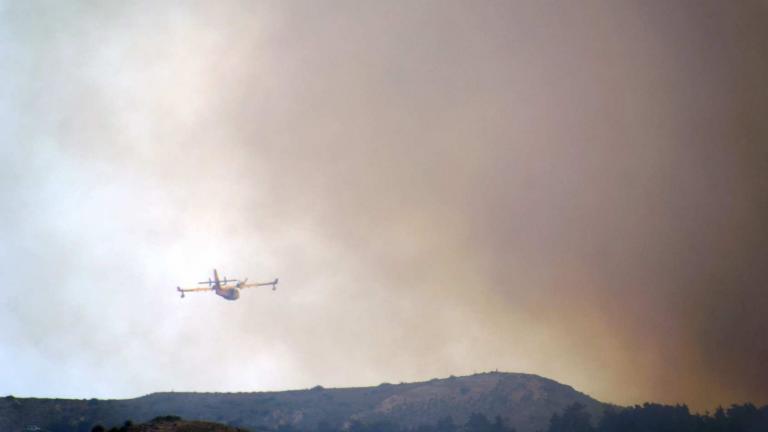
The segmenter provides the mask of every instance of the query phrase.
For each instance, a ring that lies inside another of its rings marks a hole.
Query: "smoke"
[[[766,152],[768,101],[768,11],[763,3],[584,3],[338,2],[77,5],[27,4],[1,7],[2,97],[0,102],[4,201],[13,204],[4,216],[1,270],[8,283],[0,296],[0,354],[6,391],[31,395],[124,397],[157,390],[245,390],[373,384],[495,369],[538,373],[572,385],[600,399],[617,403],[686,402],[699,409],[746,400],[768,403],[766,293]],[[172,288],[206,278],[211,266],[228,276],[282,280],[278,292],[248,291],[234,304],[202,294],[178,301]]]

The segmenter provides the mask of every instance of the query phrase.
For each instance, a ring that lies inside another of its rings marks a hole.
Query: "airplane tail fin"
[[[277,283],[278,285],[279,278],[275,278],[275,279],[272,283],[272,290],[275,291],[276,289]]]
[[[181,293],[181,298],[184,298],[185,297],[185,293],[184,292],[181,288],[177,286],[177,291]]]

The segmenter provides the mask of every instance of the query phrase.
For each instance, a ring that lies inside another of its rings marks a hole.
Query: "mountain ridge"
[[[474,412],[480,413],[490,418],[499,416],[519,432],[532,432],[546,428],[549,417],[578,401],[597,419],[607,405],[565,384],[533,374],[498,372],[487,372],[460,377],[436,378],[426,381],[395,384],[383,383],[374,387],[355,387],[325,388],[321,386],[301,390],[225,393],[199,392],[157,392],[131,399],[88,400],[19,398],[6,397],[0,400],[0,430],[19,431],[31,424],[38,425],[54,432],[81,431],[84,423],[119,424],[126,420],[143,421],[162,415],[175,415],[188,419],[218,422],[253,430],[276,430],[279,426],[315,432],[321,426],[344,430],[354,421],[366,423],[385,421],[409,428],[432,423],[449,416],[458,424],[462,423]]]

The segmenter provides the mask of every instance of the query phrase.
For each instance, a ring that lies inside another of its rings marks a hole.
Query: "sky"
[[[124,399],[158,391],[251,391],[373,385],[495,370],[539,374],[570,385],[598,399],[619,404],[681,402],[700,410],[738,402],[768,403],[768,71],[768,3],[761,1],[350,1],[0,2],[0,372],[0,395]],[[228,277],[281,281],[277,291],[252,289],[234,303],[204,292],[180,299],[174,288],[206,279],[214,267]]]

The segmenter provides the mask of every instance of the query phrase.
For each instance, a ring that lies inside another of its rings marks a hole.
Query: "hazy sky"
[[[759,1],[351,1],[0,2],[0,395],[71,397],[131,397],[164,390],[239,391],[361,385],[427,379],[496,369],[540,374],[568,384],[601,400],[624,404],[646,401],[686,402],[698,409],[747,400],[768,404],[768,17],[768,3]],[[227,276],[282,280],[277,292],[250,290],[234,303],[206,293],[179,299],[174,287],[206,279],[214,266]]]

